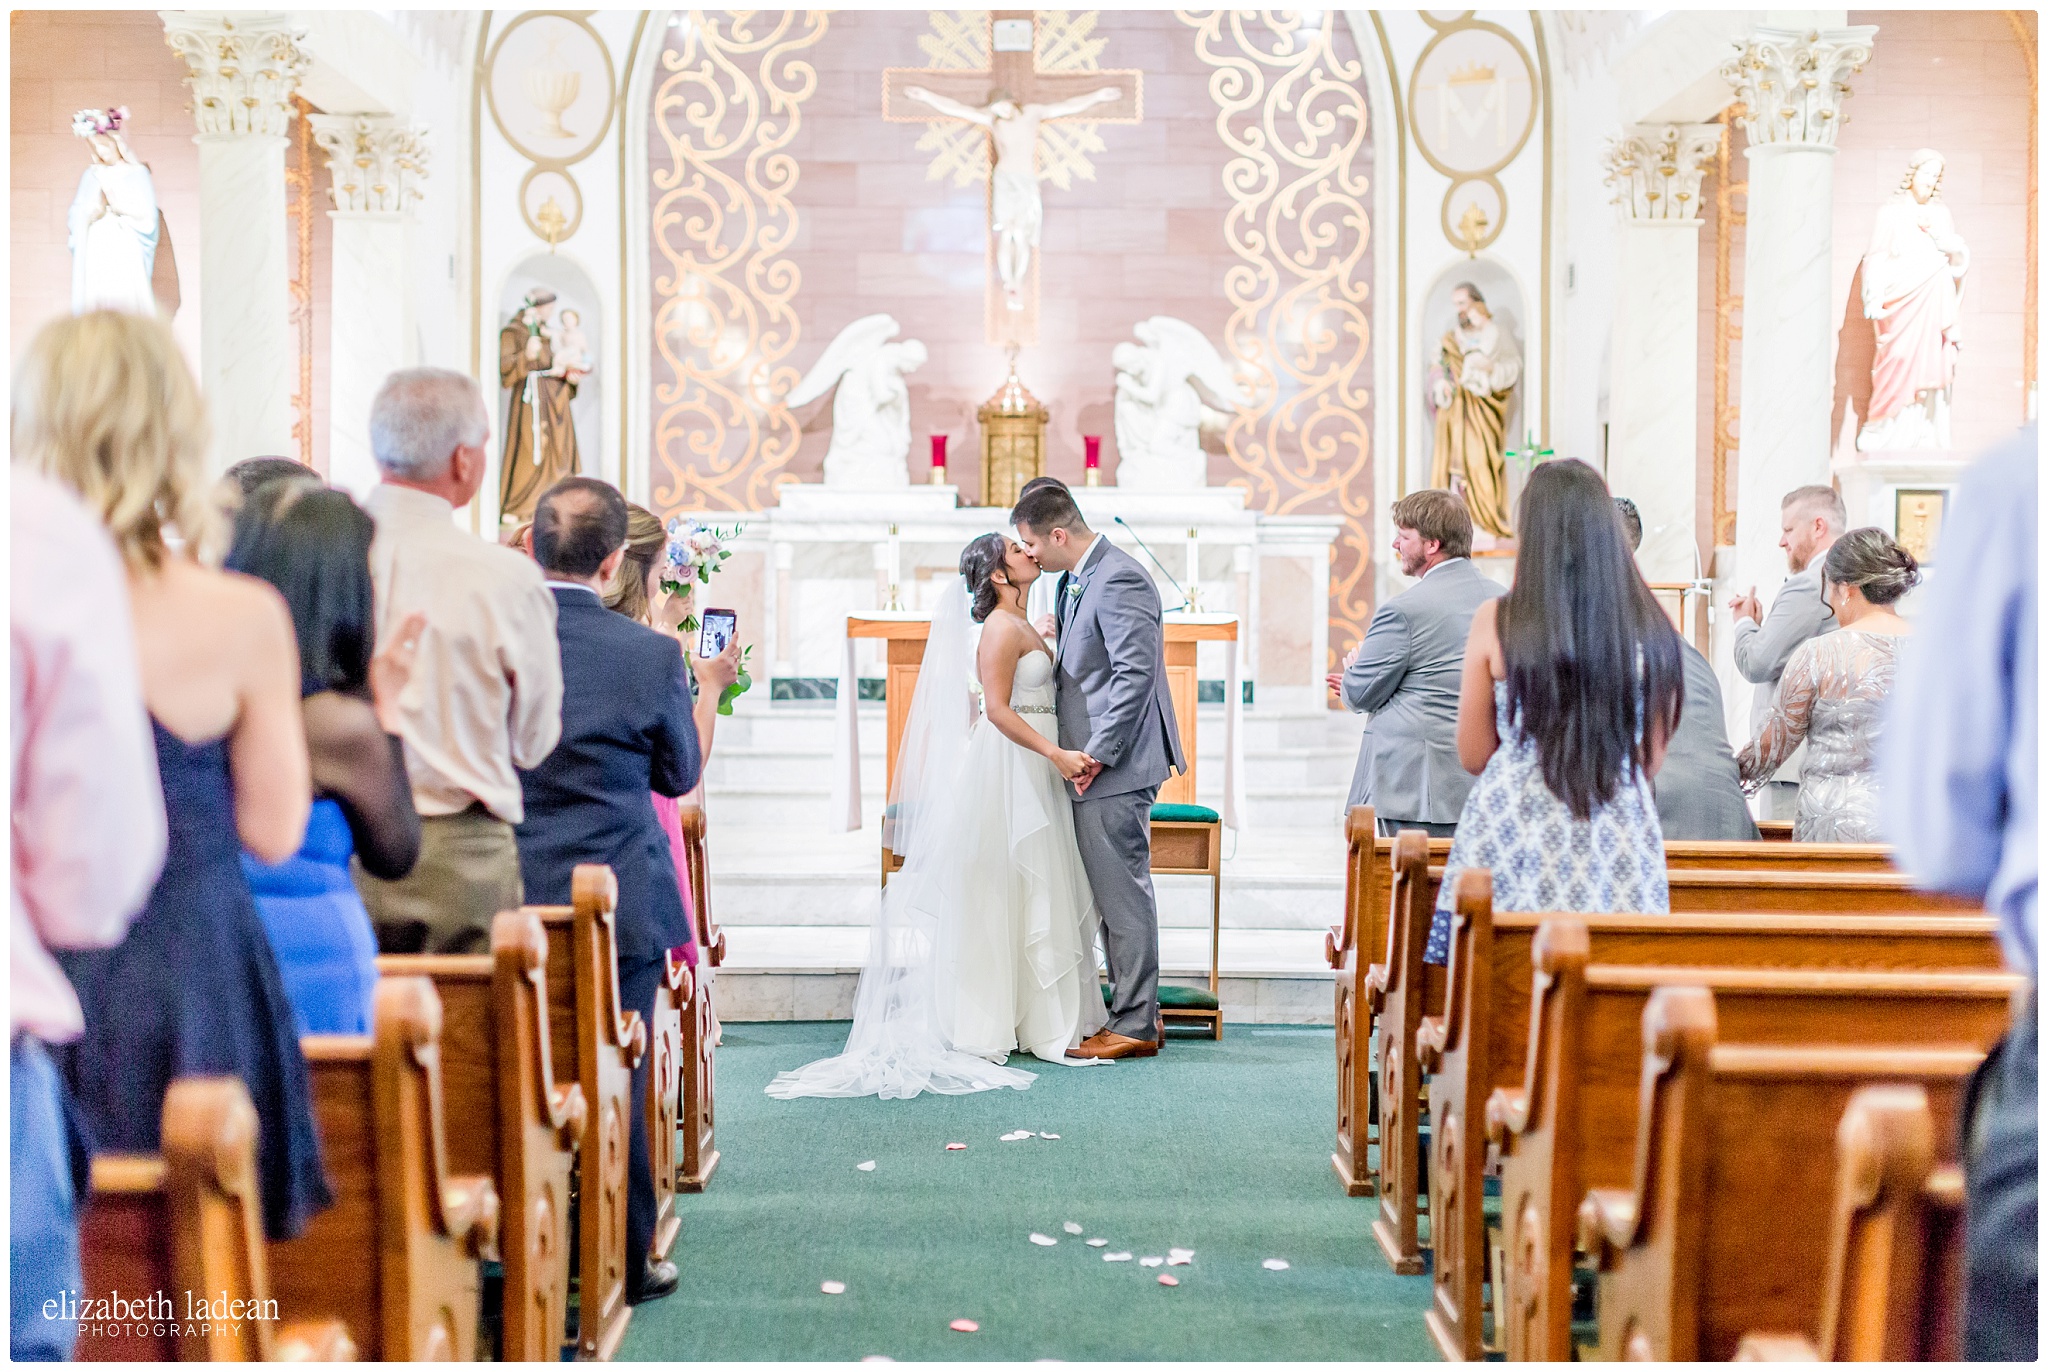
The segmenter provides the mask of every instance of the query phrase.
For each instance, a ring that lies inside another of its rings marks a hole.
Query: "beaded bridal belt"
[[[1017,714],[1042,714],[1049,715],[1056,714],[1056,706],[1048,705],[1022,705],[1013,708]]]

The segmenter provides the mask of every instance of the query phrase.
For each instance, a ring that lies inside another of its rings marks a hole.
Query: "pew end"
[[[1379,1215],[1371,1229],[1390,1268],[1399,1275],[1416,1275],[1425,1270],[1419,1235],[1421,1069],[1416,1056],[1416,1030],[1432,999],[1423,960],[1432,912],[1427,875],[1430,843],[1421,831],[1404,831],[1395,838],[1393,850],[1394,873],[1390,902],[1388,958],[1374,1030],[1378,1073],[1379,1157],[1377,1176]]]
[[[496,1251],[500,1202],[489,1175],[450,1175],[440,1059],[441,1006],[430,980],[405,976],[382,978],[375,993],[372,1036],[308,1036],[302,1040],[322,1147],[336,1202],[313,1219],[299,1238],[269,1246],[275,1290],[285,1317],[342,1321],[362,1356],[382,1361],[469,1358],[476,1353],[482,1259]]]
[[[84,1295],[93,1298],[121,1291],[163,1292],[174,1302],[197,1293],[224,1314],[196,1321],[179,1317],[163,1323],[82,1323],[74,1356],[79,1361],[154,1361],[355,1360],[356,1348],[340,1321],[278,1319],[262,1232],[262,1206],[255,1159],[259,1124],[243,1083],[233,1077],[174,1080],[165,1098],[159,1155],[103,1155],[95,1159],[80,1226]]]

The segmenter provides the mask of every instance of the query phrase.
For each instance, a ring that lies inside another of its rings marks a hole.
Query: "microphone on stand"
[[[1151,562],[1173,586],[1182,597],[1181,603],[1162,612],[1171,613],[1187,609],[1189,602],[1184,588],[1121,515],[1113,516],[1114,522],[1126,530]]]

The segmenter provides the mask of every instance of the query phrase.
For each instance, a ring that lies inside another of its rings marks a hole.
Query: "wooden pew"
[[[623,1336],[632,1312],[626,1302],[626,1217],[630,1111],[644,1105],[632,1100],[631,1073],[648,1047],[648,1028],[637,1011],[621,1006],[617,972],[616,881],[608,866],[579,864],[572,877],[572,907],[525,907],[540,920],[548,938],[547,993],[552,1060],[558,1073],[571,1066],[588,1104],[590,1122],[578,1158],[578,1357],[609,1361]]]
[[[1935,1122],[1926,1091],[1918,1086],[1865,1086],[1853,1094],[1836,1131],[1836,1185],[1817,1343],[1803,1334],[1748,1334],[1738,1347],[1736,1361],[1828,1361],[1955,1362],[1962,1357],[1959,1315],[1962,1302],[1964,1177],[1958,1166],[1936,1166]]]
[[[701,1193],[719,1164],[719,1154],[715,1144],[714,1051],[717,1034],[712,978],[703,968],[722,965],[726,947],[724,934],[712,920],[704,810],[701,805],[685,803],[680,809],[681,823],[697,923],[700,969],[693,979],[693,993],[682,1017],[681,1100],[678,1110],[680,1137],[677,1150],[676,1187],[682,1193]]]
[[[1367,1148],[1378,1142],[1374,1072],[1367,1046],[1373,1041],[1373,1010],[1364,985],[1375,957],[1383,958],[1390,944],[1385,912],[1393,878],[1393,839],[1377,835],[1374,807],[1357,805],[1346,818],[1347,854],[1343,922],[1327,930],[1325,957],[1334,973],[1334,1017],[1338,1083],[1337,1136],[1332,1165],[1348,1196],[1376,1195],[1377,1184]],[[1666,844],[1667,867],[1673,871],[1802,871],[1816,874],[1893,871],[1887,844],[1791,844],[1787,842],[1678,841]],[[1451,839],[1428,838],[1429,883],[1425,908],[1433,911]]]
[[[1535,939],[1547,916],[1492,912],[1489,873],[1463,873],[1453,920],[1446,1011],[1421,1021],[1416,1058],[1430,1077],[1431,1148],[1429,1209],[1435,1258],[1429,1327],[1444,1357],[1480,1357],[1479,1295],[1487,1256],[1480,1212],[1460,1199],[1479,1196],[1485,1171],[1485,1118],[1489,1096],[1523,1085],[1532,1035],[1529,1011]],[[1587,929],[1591,959],[1599,964],[1785,969],[1998,971],[2003,964],[1993,919],[1982,915],[1679,915],[1584,915],[1567,917]]]
[[[92,1161],[92,1188],[79,1227],[85,1301],[160,1292],[171,1301],[162,1318],[147,1320],[81,1320],[74,1358],[80,1361],[353,1361],[357,1350],[339,1320],[281,1322],[270,1284],[256,1165],[258,1119],[240,1079],[191,1077],[174,1080],[165,1097],[159,1155],[103,1154]],[[203,1310],[192,1307],[193,1293],[207,1303]]]
[[[649,1072],[647,1097],[642,1106],[646,1113],[650,1162],[656,1200],[656,1216],[652,1255],[666,1259],[682,1224],[676,1210],[678,1169],[677,1146],[682,1100],[683,1023],[695,990],[688,966],[666,952],[662,978],[656,988],[653,1017],[648,1033]]]
[[[489,1173],[495,1180],[500,1200],[503,1263],[502,1342],[506,1361],[555,1361],[564,1345],[569,1281],[570,1179],[587,1120],[587,1105],[578,1084],[555,1082],[546,1001],[548,948],[544,928],[529,912],[501,912],[493,922],[490,956],[412,955],[379,957],[381,975],[430,978],[443,1007],[440,1049],[444,1108],[461,1126],[448,1139],[449,1166],[460,1173]]]
[[[2003,972],[1873,971],[1589,965],[1591,942],[1585,922],[1564,918],[1545,924],[1536,935],[1525,1084],[1495,1090],[1485,1106],[1486,1130],[1501,1159],[1501,1210],[1507,1269],[1496,1306],[1511,1360],[1568,1359],[1574,1214],[1589,1189],[1624,1185],[1641,1146],[1635,1108],[1644,1078],[1644,1009],[1657,992],[1676,986],[1703,988],[1717,997],[1722,1045],[1935,1045],[1980,1058],[2009,1023],[2010,997],[2021,980]]]
[[[1896,872],[1830,871],[1817,875],[1786,871],[1671,870],[1667,876],[1671,911],[1676,914],[1713,913],[1912,914],[1973,913],[1971,901],[1913,890],[1910,878]],[[1426,944],[1440,870],[1430,869],[1430,874],[1408,888],[1421,896],[1390,902],[1387,931],[1388,959],[1408,948],[1418,960]],[[1381,1057],[1378,1047],[1389,1031],[1375,1022],[1371,1026],[1375,1062],[1398,1060],[1413,1052],[1412,1035],[1423,1016],[1440,1013],[1445,1003],[1446,969],[1426,965],[1414,983],[1422,995],[1399,1029],[1410,1041],[1392,1043]],[[1396,1158],[1419,1148],[1419,1104],[1394,1117],[1382,1099],[1378,1135],[1382,1163],[1375,1178],[1378,1189],[1385,1190],[1390,1149]],[[1353,1010],[1349,1044],[1339,1050],[1339,1062],[1364,1050],[1357,1031],[1378,1013],[1384,979],[1376,966],[1362,980],[1363,1017]],[[1413,1206],[1412,1191],[1394,1201],[1392,1211],[1405,1214]],[[1425,838],[1418,830],[1397,837],[1407,839],[1422,853]],[[1413,1256],[1403,1249],[1399,1260],[1419,1271],[1419,1248]],[[1391,1122],[1402,1134],[1390,1144],[1387,1136]],[[1346,1175],[1341,1153],[1337,1159],[1340,1178]],[[1384,1089],[1386,1072],[1382,1069],[1378,1085]]]
[[[464,1360],[476,1357],[482,1259],[496,1255],[499,1198],[489,1175],[450,1176],[440,1065],[441,1010],[433,985],[420,977],[382,978],[373,1003],[372,1036],[308,1036],[302,1039],[325,1166],[335,1203],[312,1219],[299,1238],[268,1246],[273,1289],[284,1319],[340,1321],[364,1360]]]
[[[1600,1354],[1609,1359],[1726,1360],[1751,1329],[1815,1330],[1827,1274],[1830,1211],[1835,1195],[1832,1137],[1852,1095],[1867,1084],[1917,1085],[1927,1094],[1937,1157],[1953,1162],[1956,1117],[1964,1088],[1983,1053],[1929,1036],[1913,1047],[1761,1046],[1722,1043],[1714,992],[1698,986],[1668,986],[1653,994],[1642,1017],[1640,1081],[1633,1164],[1623,1187],[1593,1186],[1578,1209],[1580,1239],[1597,1265]]]
[[[1375,1181],[1380,1212],[1371,1229],[1385,1259],[1397,1274],[1412,1275],[1423,1271],[1418,1229],[1419,1129],[1422,1078],[1416,1055],[1416,1029],[1428,1005],[1442,1002],[1441,976],[1431,977],[1423,961],[1428,928],[1426,863],[1428,842],[1422,833],[1410,830],[1394,840],[1394,874],[1389,895],[1390,923],[1386,961],[1372,966],[1364,979],[1364,1003],[1373,1018],[1373,1059],[1377,1065],[1378,1159]]]

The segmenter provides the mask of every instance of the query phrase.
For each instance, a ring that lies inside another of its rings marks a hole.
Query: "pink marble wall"
[[[126,105],[131,113],[123,130],[132,149],[150,167],[167,235],[181,290],[173,329],[197,373],[200,347],[200,206],[197,150],[183,63],[166,44],[161,19],[155,11],[14,11],[10,26],[11,345],[18,356],[40,326],[69,311],[71,274],[66,218],[88,155],[84,145],[70,130],[71,115],[78,109]],[[315,147],[311,249],[313,326],[312,461],[324,472],[328,431],[328,367],[331,236],[329,179],[325,157]],[[287,220],[288,241],[296,263],[296,228]],[[298,127],[293,124],[291,157],[297,158]],[[228,463],[253,454],[221,454]]]
[[[929,28],[925,12],[837,11],[823,40],[804,55],[817,70],[817,90],[803,106],[802,130],[788,148],[801,170],[792,196],[799,227],[786,257],[802,275],[795,303],[803,332],[789,362],[804,371],[845,324],[866,314],[887,310],[932,356],[911,379],[914,462],[927,460],[931,433],[948,434],[953,475],[968,499],[979,498],[977,407],[996,390],[1006,371],[1002,350],[984,341],[986,186],[928,177],[932,154],[915,148],[924,126],[881,119],[881,73],[884,67],[925,65],[916,39]],[[1170,13],[1103,11],[1095,33],[1108,39],[1100,65],[1143,70],[1145,119],[1137,125],[1100,125],[1105,151],[1092,157],[1096,176],[1063,190],[1048,182],[1040,284],[1040,341],[1020,357],[1020,377],[1051,410],[1048,471],[1069,481],[1081,479],[1083,434],[1102,435],[1106,481],[1116,465],[1110,351],[1143,318],[1160,312],[1183,317],[1220,340],[1231,309],[1222,292],[1223,272],[1234,261],[1223,236],[1230,203],[1220,178],[1226,159],[1191,30]],[[805,436],[787,471],[801,480],[819,480],[831,423],[829,396],[798,411]],[[665,169],[666,152],[658,132],[650,137],[655,172]],[[1218,455],[1212,462],[1212,481],[1227,480],[1230,465]],[[656,276],[668,268],[657,251]]]
[[[1874,341],[1871,324],[1861,314],[1858,266],[1867,249],[1876,211],[1894,191],[1914,150],[1931,146],[1948,159],[1941,191],[1972,254],[1961,307],[1962,349],[1954,392],[1952,446],[1960,455],[1979,451],[2024,421],[2026,399],[2022,361],[2026,281],[2033,268],[2027,253],[2029,129],[2034,119],[2028,57],[2006,11],[1851,11],[1850,23],[1879,25],[1872,61],[1853,81],[1847,122],[1840,131],[1834,183],[1834,291],[1838,354],[1833,422],[1837,458],[1855,457],[1855,427],[1867,408]]]

